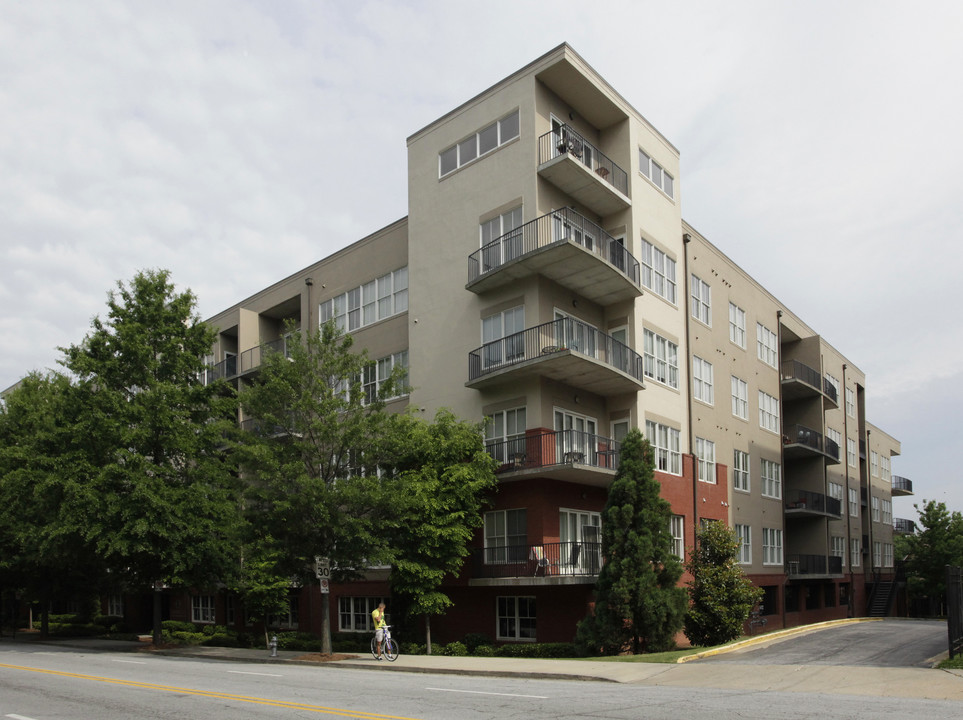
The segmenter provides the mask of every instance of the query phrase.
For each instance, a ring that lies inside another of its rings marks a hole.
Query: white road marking
[[[445,692],[453,692],[471,694],[494,695],[501,696],[525,698],[540,699],[548,699],[548,696],[542,696],[502,693],[453,689],[428,687],[426,690]]]
[[[112,659],[113,662],[131,664],[146,664],[146,662],[144,661],[120,660],[122,659]]]
[[[270,677],[277,677],[279,678],[284,676],[280,674],[274,674],[254,672],[234,671],[227,671],[232,674],[252,675]]]
[[[33,720],[35,719],[15,714],[8,714],[4,717],[10,718],[14,720]]]

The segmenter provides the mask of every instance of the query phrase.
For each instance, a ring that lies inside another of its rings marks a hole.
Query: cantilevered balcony
[[[488,343],[469,353],[469,377],[466,387],[481,389],[536,376],[548,378],[578,389],[604,396],[609,396],[636,392],[643,389],[643,361],[640,355],[622,343],[590,326],[572,318],[561,318]]]
[[[600,542],[554,542],[530,545],[524,544],[502,545],[473,550],[471,580],[486,580],[511,579],[511,584],[516,585],[522,580],[526,579],[533,584],[560,584],[586,582],[594,582],[602,565],[601,546]]]
[[[838,464],[840,460],[840,452],[838,444],[833,440],[810,428],[798,424],[785,427],[783,441],[785,458],[796,459],[818,456],[825,458],[827,462]]]
[[[824,397],[831,402],[834,406],[838,406],[836,389],[828,380],[820,375],[819,371],[797,360],[786,360],[781,365],[781,375],[782,395],[783,399],[788,401],[810,397]]]
[[[538,147],[538,173],[568,195],[600,215],[607,215],[630,207],[631,201],[628,195],[628,180],[627,173],[573,128],[563,124],[560,128],[540,136]]]
[[[892,478],[892,486],[891,493],[893,497],[902,496],[908,496],[914,494],[912,481],[904,477],[893,475]]]
[[[288,345],[291,341],[290,338],[281,338],[246,350],[237,355],[231,356],[216,364],[206,369],[201,378],[205,385],[220,379],[232,379],[257,369],[261,364],[268,353],[273,351],[288,354]]]
[[[604,306],[620,301],[636,298],[642,294],[640,283],[640,263],[617,241],[598,225],[571,209],[561,209],[537,218],[497,238],[469,256],[467,289],[477,293],[487,292],[535,275],[544,276],[590,300]]]
[[[902,518],[894,518],[894,532],[898,534],[915,534],[916,530],[916,524],[914,520]]]
[[[487,452],[499,463],[496,473],[512,480],[515,475],[530,475],[605,487],[610,484],[618,467],[620,446],[618,442],[612,439],[586,432],[570,429],[560,431],[536,433],[501,441],[490,441],[486,443]]]
[[[821,517],[840,518],[842,514],[842,506],[840,500],[820,493],[787,489],[785,493],[785,512],[787,518],[796,517]]]
[[[842,574],[842,557],[807,554],[787,555],[785,565],[787,575],[791,578],[819,576],[826,577]]]

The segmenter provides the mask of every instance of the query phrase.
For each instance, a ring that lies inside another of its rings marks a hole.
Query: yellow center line
[[[186,688],[97,676],[0,663],[0,668],[25,671],[112,684],[135,688],[185,694],[218,699],[238,701],[276,707],[301,710],[364,720],[414,720],[412,718],[306,704],[209,691],[192,688]]]

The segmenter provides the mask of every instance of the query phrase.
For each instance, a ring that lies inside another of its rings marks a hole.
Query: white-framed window
[[[213,595],[191,595],[192,618],[192,622],[197,623],[215,623],[215,599]]]
[[[645,376],[673,388],[678,389],[679,385],[678,352],[677,344],[645,328],[644,333],[644,372]]]
[[[881,502],[882,506],[882,515],[881,522],[888,525],[892,525],[892,501],[883,499]]]
[[[880,499],[874,495],[871,499],[871,512],[872,520],[876,522],[880,522]]]
[[[826,381],[833,387],[836,392],[836,397],[839,398],[839,380],[832,375],[827,373],[825,376]]]
[[[894,566],[894,546],[890,543],[883,543],[883,567],[889,568]]]
[[[677,475],[681,475],[680,431],[662,424],[647,420],[645,424],[647,438],[654,448],[656,468],[661,471]]]
[[[734,448],[733,469],[733,489],[746,492],[750,492],[750,457],[748,453]]]
[[[123,595],[119,594],[109,594],[107,603],[108,607],[108,616],[117,617],[124,617],[124,606]]]
[[[693,398],[712,406],[714,401],[713,384],[713,368],[712,364],[697,356],[693,356],[692,361],[693,389]]]
[[[494,412],[486,418],[485,434],[487,450],[494,459],[502,463],[520,459],[524,461],[526,450],[525,434],[526,428],[526,407],[521,407]]]
[[[882,543],[879,541],[873,541],[873,563],[874,567],[882,567]]]
[[[716,483],[715,469],[716,465],[715,454],[715,442],[703,438],[695,437],[695,453],[698,459],[699,473],[699,480],[703,482],[714,484]]]
[[[854,468],[858,467],[857,457],[857,444],[855,439],[847,438],[846,444],[847,448],[847,461],[849,466]]]
[[[511,113],[439,153],[439,177],[443,177],[457,169],[485,155],[500,146],[519,136],[519,113],[517,109]]]
[[[684,526],[684,516],[680,515],[672,515],[670,523],[671,545],[671,553],[681,560],[685,561]]]
[[[729,327],[730,341],[744,349],[746,348],[746,316],[745,311],[730,301],[729,306]]]
[[[484,518],[485,564],[498,564],[524,562],[528,559],[527,534],[527,513],[525,508],[515,509],[490,511],[486,512]]]
[[[877,451],[870,451],[870,457],[871,475],[874,477],[878,477],[879,473],[879,461],[878,463],[879,456]]]
[[[826,427],[826,437],[835,442],[837,446],[842,446],[842,436],[839,431],[829,427]]]
[[[340,596],[338,605],[339,615],[339,631],[346,632],[373,632],[374,628],[371,614],[381,602],[387,603],[387,598],[371,596]]]
[[[746,382],[735,376],[731,376],[731,397],[732,415],[748,421],[748,386]]]
[[[850,561],[851,567],[855,568],[861,566],[861,539],[855,538],[851,540],[851,550]]]
[[[734,531],[738,541],[739,547],[737,553],[737,562],[740,564],[752,564],[751,526],[744,524],[735,524]]]
[[[849,388],[846,388],[845,395],[845,407],[847,415],[854,418],[856,417],[855,404],[855,395],[853,390]]]
[[[676,266],[676,261],[669,257],[665,253],[643,238],[641,242],[641,277],[643,286],[675,305],[677,301]]]
[[[779,434],[779,403],[778,399],[761,390],[758,392],[759,406],[759,419],[760,427],[775,433]]]
[[[830,555],[834,557],[839,557],[842,561],[842,565],[846,566],[845,551],[845,538],[840,536],[831,536],[830,541]]]
[[[783,565],[783,533],[782,529],[768,528],[763,528],[763,565]]]
[[[848,497],[849,513],[851,517],[859,517],[859,494],[857,489],[853,488],[848,488]]]
[[[520,228],[523,223],[523,216],[522,207],[518,206],[480,224],[481,272],[487,272],[504,264],[523,254],[523,236]]]
[[[266,619],[268,627],[287,628],[297,628],[299,623],[299,599],[295,596],[289,596],[286,612],[279,614],[271,614]]]
[[[711,287],[694,274],[691,274],[691,315],[705,324],[711,327]]]
[[[760,462],[760,468],[761,494],[765,497],[780,499],[782,495],[781,468],[780,463],[763,458]]]
[[[880,477],[887,482],[891,482],[891,475],[890,458],[885,455],[880,455],[880,470],[881,474]]]
[[[481,319],[481,323],[483,350],[482,364],[487,368],[522,359],[525,354],[524,339],[525,319],[524,306],[517,306]]]
[[[384,400],[389,400],[405,396],[409,393],[408,380],[408,351],[404,350],[377,360],[366,365],[363,371],[361,380],[363,392],[364,402],[368,404],[376,400],[382,387],[391,376],[395,367],[403,368],[403,375],[398,378],[392,395]]]
[[[841,508],[844,501],[843,487],[840,483],[829,481],[828,484],[828,493],[829,497],[836,499],[840,502]]]
[[[557,435],[556,444],[556,462],[560,464],[575,462],[584,462],[586,458],[590,458],[598,443],[597,433],[598,425],[596,418],[579,414],[560,408],[553,408],[553,425]]]
[[[674,186],[673,177],[659,164],[640,148],[639,151],[639,167],[641,174],[650,180],[670,198],[674,197]]]
[[[531,596],[500,596],[496,598],[497,606],[497,640],[536,640],[536,599]]]
[[[333,320],[339,329],[346,332],[352,332],[370,324],[407,311],[408,307],[408,268],[405,266],[354,288],[342,294],[320,303],[319,309],[320,324]]]
[[[762,324],[757,322],[757,348],[758,358],[773,368],[777,368],[778,356],[778,336]]]

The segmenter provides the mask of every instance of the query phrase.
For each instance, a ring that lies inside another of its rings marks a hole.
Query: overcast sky
[[[869,2],[623,1],[368,2],[361,0],[203,0],[151,2],[0,0],[0,389],[32,370],[57,366],[58,347],[81,341],[115,283],[148,268],[169,268],[178,287],[194,290],[205,318],[407,214],[406,137],[559,44],[566,41],[680,150],[682,215],[867,374],[868,419],[903,442],[892,471],[915,481],[916,497],[894,500],[894,515],[915,519],[912,503],[935,498],[963,512],[963,487],[955,458],[963,430],[963,314],[958,311],[963,250],[963,2]]]

